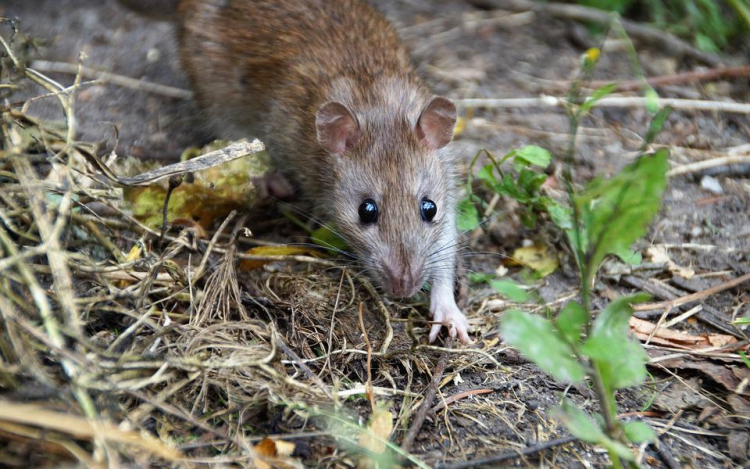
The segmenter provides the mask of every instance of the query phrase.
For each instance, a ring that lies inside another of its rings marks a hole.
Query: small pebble
[[[723,189],[721,185],[717,179],[711,176],[705,175],[701,180],[701,188],[709,191],[715,194],[723,194]]]
[[[155,48],[151,48],[147,51],[146,58],[149,63],[154,63],[158,61],[160,57],[160,51]]]

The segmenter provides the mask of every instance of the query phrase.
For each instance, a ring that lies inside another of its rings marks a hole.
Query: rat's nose
[[[421,287],[422,280],[420,273],[421,268],[417,266],[415,267],[405,263],[400,263],[392,264],[387,262],[383,264],[384,280],[384,285],[387,293],[396,297],[408,297],[414,295]]]

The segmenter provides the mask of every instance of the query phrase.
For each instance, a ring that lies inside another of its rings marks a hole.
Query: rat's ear
[[[455,105],[448,99],[441,97],[434,97],[423,110],[416,125],[416,132],[419,139],[429,148],[435,150],[443,147],[449,143],[452,139],[457,117]]]
[[[343,105],[337,102],[329,102],[320,107],[316,115],[316,120],[317,138],[322,147],[332,154],[340,154],[349,149],[356,143],[360,136],[360,131],[359,126],[355,118],[349,110]]]

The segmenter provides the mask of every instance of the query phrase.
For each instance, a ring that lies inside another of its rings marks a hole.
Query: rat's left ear
[[[419,139],[429,148],[435,150],[446,146],[452,139],[457,117],[456,106],[449,100],[442,97],[434,97],[423,110],[416,125],[416,132]]]

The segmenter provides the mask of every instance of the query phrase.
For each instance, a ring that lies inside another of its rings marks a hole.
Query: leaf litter
[[[365,298],[363,314],[371,331],[374,351],[384,342],[385,322],[377,304],[382,301],[360,283],[354,272],[311,261],[270,266],[266,256],[304,255],[303,251],[246,251],[253,275],[238,275],[233,262],[234,243],[253,242],[241,236],[239,223],[216,229],[236,207],[226,207],[222,215],[213,218],[185,216],[201,222],[168,231],[162,247],[159,238],[161,194],[153,196],[149,222],[118,206],[104,212],[89,212],[98,203],[109,207],[121,188],[95,177],[96,171],[70,172],[86,167],[91,146],[65,139],[63,125],[33,120],[17,112],[4,115],[4,135],[26,155],[61,158],[65,164],[37,162],[37,177],[3,180],[2,196],[12,243],[33,253],[16,255],[4,263],[2,345],[6,362],[0,368],[0,383],[13,403],[45,398],[44,404],[88,423],[94,419],[135,429],[139,435],[157,435],[164,446],[200,463],[244,466],[251,460],[260,468],[268,457],[276,464],[299,464],[283,440],[265,435],[313,432],[308,439],[316,448],[316,462],[331,467],[352,466],[352,459],[339,443],[351,437],[330,424],[330,405],[352,412],[343,417],[349,430],[369,428],[381,438],[388,435],[385,415],[365,404],[364,342],[355,321],[357,303]],[[512,424],[485,435],[476,420],[516,412],[520,429],[537,427],[535,438],[544,439],[559,431],[551,419],[527,414],[556,404],[547,396],[535,395],[529,388],[555,386],[522,362],[512,371],[499,371],[479,355],[456,353],[450,364],[468,378],[459,389],[482,388],[477,377],[501,376],[497,401],[485,396],[454,403],[441,414],[455,419],[448,429],[461,435],[466,444],[491,448],[519,438]],[[373,355],[374,394],[405,404],[425,389],[424,375],[431,373],[438,353],[428,348],[412,348],[411,334],[425,328],[423,304],[386,304],[394,313],[396,333],[386,355]],[[28,443],[46,441],[53,450],[38,459],[54,465],[58,457],[91,462],[102,460],[99,448],[146,466],[165,464],[159,451],[136,457],[126,442],[103,440],[58,430],[33,433],[37,425],[16,428],[3,418],[0,430]],[[70,268],[71,287],[47,266],[50,237],[36,231],[28,188],[41,188],[51,193],[53,219],[69,224],[63,243]],[[513,363],[513,354],[496,348],[496,338],[480,344],[480,350]],[[493,330],[493,316],[478,314],[472,319],[483,330]],[[318,374],[334,403],[304,371],[305,367]],[[741,432],[733,432],[728,441],[735,454],[742,445]],[[4,145],[3,168],[16,171]],[[423,456],[433,462],[443,457],[427,449]],[[17,460],[12,446],[2,446],[10,461]],[[280,343],[290,344],[296,356],[283,352]],[[76,207],[69,209],[63,203],[68,192]],[[679,370],[677,359],[661,364]],[[51,305],[36,312],[29,304],[45,304]],[[741,402],[730,395],[733,408],[742,409]],[[61,328],[69,341],[59,341]],[[405,430],[404,420],[392,424]],[[736,390],[739,380],[727,381]],[[448,393],[449,379],[440,388]],[[11,258],[4,249],[3,263]]]

